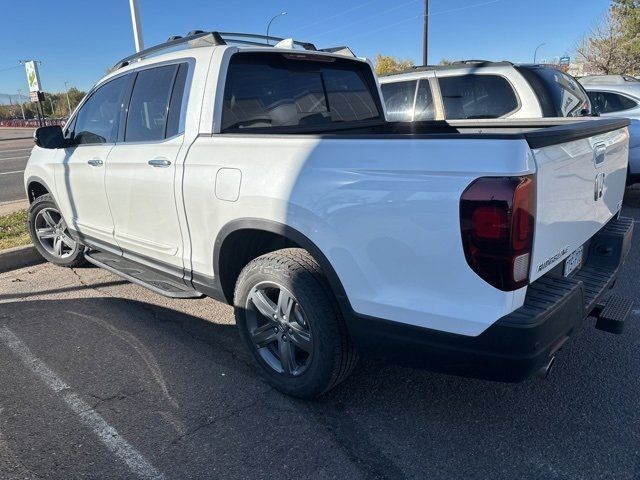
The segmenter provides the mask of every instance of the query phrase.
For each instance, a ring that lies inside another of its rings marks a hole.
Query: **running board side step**
[[[623,332],[626,321],[631,313],[633,305],[633,300],[611,294],[603,304],[598,305],[592,314],[597,318],[595,328],[609,333],[620,334]]]
[[[126,258],[109,253],[95,250],[85,250],[85,257],[87,261],[93,264],[125,279],[132,283],[142,286],[154,292],[167,297],[183,299],[194,298],[201,298],[203,294],[183,283],[181,279],[172,277],[171,275],[162,273],[145,265],[139,263]]]

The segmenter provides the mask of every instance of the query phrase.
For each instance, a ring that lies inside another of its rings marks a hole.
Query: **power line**
[[[15,69],[20,68],[23,66],[21,65],[15,65],[17,66],[8,67],[1,69],[0,68],[0,72],[3,72]]]
[[[379,32],[413,20],[424,18],[424,14],[420,14],[405,18],[393,23],[374,29],[369,29],[365,32],[350,36],[350,38],[356,38]],[[483,6],[487,6],[499,2],[503,0],[491,0],[480,3],[445,10],[429,13],[429,17],[440,15]]]
[[[480,3],[459,7],[442,11],[431,13],[427,16],[432,16],[442,14],[450,13],[463,10],[494,4],[499,2],[503,0],[491,0]]]
[[[344,29],[351,26],[391,12],[405,7],[421,0],[411,0],[401,4],[389,9],[378,12],[375,14],[364,17],[340,27],[335,28],[313,35],[314,37],[323,36],[329,33]]]
[[[370,0],[368,1],[353,7],[349,8],[338,13],[313,22],[302,26],[291,31],[293,32],[300,31],[309,27],[314,26],[339,17],[369,5],[380,0]]]

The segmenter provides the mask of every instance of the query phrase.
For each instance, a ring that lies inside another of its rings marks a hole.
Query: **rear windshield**
[[[591,107],[589,99],[584,89],[574,78],[556,69],[545,67],[516,67],[529,83],[539,100],[544,117],[577,117],[591,114]]]
[[[375,82],[371,71],[367,64],[345,59],[298,54],[264,53],[238,53],[231,58],[225,86],[222,119],[222,131],[236,131],[246,129],[287,129],[330,128],[344,124],[350,124],[382,119]]]

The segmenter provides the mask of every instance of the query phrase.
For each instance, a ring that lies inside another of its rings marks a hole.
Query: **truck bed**
[[[500,119],[478,120],[449,120],[414,122],[393,122],[373,123],[369,126],[352,128],[346,126],[339,129],[321,130],[316,127],[293,130],[289,128],[245,129],[240,133],[224,133],[223,135],[238,135],[267,136],[282,135],[288,137],[292,135],[317,136],[324,138],[365,138],[404,139],[410,138],[439,139],[465,138],[484,139],[497,139],[526,140],[531,148],[541,148],[546,146],[568,142],[623,128],[629,125],[629,119],[613,118],[580,117],[576,118],[550,118],[526,120]]]

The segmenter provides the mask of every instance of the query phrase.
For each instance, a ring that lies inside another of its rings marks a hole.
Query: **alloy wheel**
[[[59,211],[53,208],[42,208],[36,215],[34,223],[35,233],[40,244],[49,254],[60,259],[64,259],[73,255],[77,247],[76,243],[69,234],[67,225]]]
[[[313,335],[308,321],[301,306],[292,293],[280,285],[270,282],[263,282],[252,288],[246,302],[247,320],[248,331],[254,347],[267,365],[278,373],[293,376],[298,376],[305,372],[312,360],[313,344]]]

